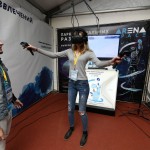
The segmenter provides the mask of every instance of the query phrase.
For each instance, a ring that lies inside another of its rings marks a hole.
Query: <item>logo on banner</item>
[[[63,32],[59,35],[62,35],[60,37],[61,47],[71,47],[71,32]]]
[[[93,30],[87,31],[88,35],[92,35],[103,34],[109,34],[109,30],[107,29],[102,29],[98,31],[97,30]]]
[[[120,27],[116,32],[116,34],[122,34],[120,35],[128,34],[130,37],[130,34],[136,34],[136,37],[138,37],[140,33],[140,36],[142,33],[144,38],[146,35],[146,31],[144,27],[127,27],[129,28],[124,28],[120,29]]]
[[[71,43],[71,32],[66,32],[68,33],[61,33],[61,41],[70,41]]]
[[[17,15],[21,18],[31,23],[33,23],[33,21],[32,17],[30,17],[26,15],[20,11],[19,11],[11,6],[1,1],[0,2],[0,8],[2,8],[2,9],[7,11],[15,15]]]

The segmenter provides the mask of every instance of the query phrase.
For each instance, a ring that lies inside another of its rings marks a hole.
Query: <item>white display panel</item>
[[[94,69],[90,69],[86,70],[86,71],[90,88],[90,91],[87,103],[87,106],[92,107],[105,109],[109,110],[115,110],[116,104],[117,85],[118,83],[118,71],[114,70],[95,69]],[[76,104],[80,103],[79,102],[79,94],[77,95]]]
[[[93,50],[96,56],[96,57],[101,58],[112,58],[117,56],[118,55],[118,51],[120,42],[120,35],[91,35],[93,36],[88,36],[88,43],[91,50]]]

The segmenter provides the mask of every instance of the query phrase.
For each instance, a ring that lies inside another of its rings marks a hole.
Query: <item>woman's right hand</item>
[[[30,45],[26,47],[27,50],[32,51],[34,52],[38,50],[38,48],[33,46],[29,44]]]

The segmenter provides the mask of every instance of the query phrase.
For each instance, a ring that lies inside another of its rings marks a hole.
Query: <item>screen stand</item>
[[[126,112],[123,112],[120,116],[132,115],[136,115],[150,121],[149,119],[144,116],[144,113],[142,109],[142,103],[141,101],[138,105],[138,108],[130,110]],[[142,115],[141,116],[141,114],[142,114]]]

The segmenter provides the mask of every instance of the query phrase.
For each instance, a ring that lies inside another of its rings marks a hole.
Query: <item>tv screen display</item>
[[[95,55],[99,58],[112,58],[118,55],[119,46],[120,40],[120,35],[90,35],[92,36],[88,36],[88,38],[89,48],[94,51]]]

